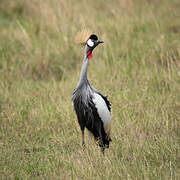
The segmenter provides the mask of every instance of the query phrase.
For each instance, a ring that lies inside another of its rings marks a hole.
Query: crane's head
[[[92,58],[92,52],[96,46],[97,47],[100,43],[103,43],[103,41],[99,40],[98,39],[97,35],[91,33],[93,32],[89,31],[91,30],[85,29],[83,30],[77,34],[76,38],[75,39],[77,44],[79,44],[83,46],[84,46],[85,50],[84,48],[85,52],[85,56],[86,54],[89,60],[90,59]]]
[[[86,52],[89,59],[93,58],[92,57],[92,53],[93,49],[101,43],[104,43],[104,41],[100,40],[99,41],[97,35],[93,34],[92,33],[86,42],[86,46],[85,44],[86,48],[85,47],[86,51]]]

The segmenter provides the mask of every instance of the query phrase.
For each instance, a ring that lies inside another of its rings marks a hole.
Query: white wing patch
[[[95,93],[94,92],[94,96],[93,101],[100,117],[103,122],[105,131],[109,134],[110,132],[109,133],[110,129],[110,113],[104,100],[99,94]]]

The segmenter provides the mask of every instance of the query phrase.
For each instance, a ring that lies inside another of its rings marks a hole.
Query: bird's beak
[[[101,43],[103,43],[105,42],[101,40],[97,40],[96,39],[95,44],[92,50]]]
[[[105,42],[101,40],[97,40],[95,44],[95,47],[100,44]]]
[[[105,42],[101,40],[98,40],[98,44],[103,43]]]

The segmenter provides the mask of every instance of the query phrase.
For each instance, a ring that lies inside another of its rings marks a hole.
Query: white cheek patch
[[[90,38],[87,42],[88,46],[93,47],[94,45],[94,43]]]

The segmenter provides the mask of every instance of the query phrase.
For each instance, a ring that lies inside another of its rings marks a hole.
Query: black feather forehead
[[[93,34],[89,37],[89,39],[94,40],[98,40],[98,39],[97,35]]]

